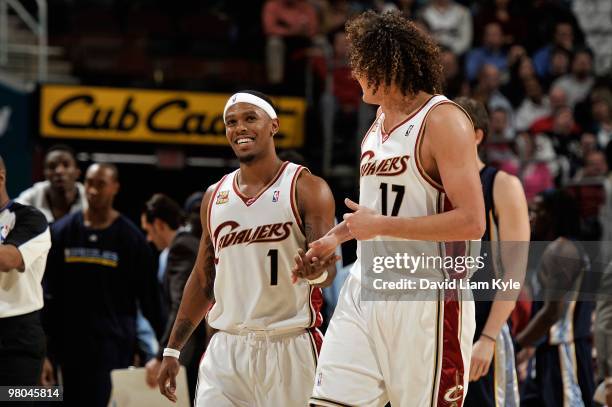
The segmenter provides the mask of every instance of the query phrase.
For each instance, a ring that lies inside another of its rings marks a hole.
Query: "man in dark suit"
[[[146,204],[141,217],[141,225],[147,234],[147,240],[155,245],[160,252],[158,279],[162,287],[163,297],[168,314],[164,332],[160,341],[160,350],[157,356],[146,364],[147,374],[147,382],[152,388],[157,386],[156,380],[162,357],[162,350],[167,343],[180,305],[184,287],[193,268],[197,255],[199,244],[199,239],[187,230],[181,227],[183,216],[180,206],[173,200],[164,194],[155,194]],[[186,367],[190,396],[194,397],[200,358],[204,350],[206,335],[205,324],[203,322],[181,352],[180,363]]]

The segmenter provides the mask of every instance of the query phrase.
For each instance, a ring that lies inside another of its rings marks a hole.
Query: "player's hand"
[[[173,402],[177,402],[176,391],[176,377],[178,374],[180,366],[178,359],[173,357],[166,356],[162,360],[157,381],[161,394]]]
[[[315,257],[308,258],[307,254],[302,249],[298,249],[298,254],[294,257],[295,265],[292,271],[292,282],[295,284],[299,278],[313,280],[317,278],[329,267],[339,260],[341,258],[333,253],[322,259]]]
[[[309,244],[309,249],[306,253],[306,259],[311,262],[313,258],[325,259],[334,254],[336,249],[339,244],[338,239],[335,235],[325,235],[319,239]]]
[[[520,364],[524,362],[528,362],[533,356],[535,353],[535,348],[530,346],[531,347],[526,347],[521,350],[517,355],[516,358],[517,360],[517,364]]]
[[[495,343],[492,340],[486,339],[480,339],[474,344],[471,359],[469,381],[477,381],[488,373],[494,354]]]
[[[343,218],[346,223],[350,233],[356,240],[367,240],[375,237],[379,234],[376,231],[376,226],[380,221],[379,217],[380,215],[373,210],[359,205],[346,197],[345,203],[348,208],[354,211],[353,213],[348,213],[343,215]]]
[[[43,363],[40,380],[42,385],[47,387],[56,385],[56,383],[53,366],[49,359],[45,358]]]
[[[156,358],[154,357],[146,363],[145,367],[146,371],[146,382],[149,387],[153,388],[157,386],[157,380],[159,372],[161,366],[161,362]]]

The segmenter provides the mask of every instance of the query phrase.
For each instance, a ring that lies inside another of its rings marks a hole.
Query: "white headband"
[[[248,103],[256,106],[260,108],[266,112],[271,119],[276,119],[277,117],[276,113],[274,109],[270,103],[259,97],[252,94],[238,92],[240,93],[236,93],[229,98],[225,106],[223,114],[223,118],[225,123],[225,117],[228,109],[232,106],[238,103]]]

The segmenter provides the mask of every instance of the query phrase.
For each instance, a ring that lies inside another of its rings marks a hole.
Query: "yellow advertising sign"
[[[161,143],[216,145],[227,145],[222,115],[225,104],[230,94],[199,93],[193,92],[54,85],[42,85],[40,96],[40,132],[42,137]],[[276,146],[282,148],[294,148],[303,146],[304,130],[305,102],[303,98],[293,97],[273,97],[280,123],[280,130],[275,137]]]

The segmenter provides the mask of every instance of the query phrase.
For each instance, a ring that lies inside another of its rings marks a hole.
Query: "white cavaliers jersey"
[[[231,332],[247,330],[287,330],[312,327],[321,323],[321,317],[319,311],[322,300],[321,291],[301,279],[295,285],[291,281],[291,270],[294,264],[294,258],[299,248],[306,249],[306,240],[296,202],[296,181],[304,167],[288,162],[284,162],[273,180],[254,197],[248,198],[241,193],[237,184],[237,170],[223,177],[216,186],[208,208],[208,225],[215,252],[216,274],[214,285],[215,302],[208,315],[208,323],[214,328]]]
[[[434,95],[420,108],[387,133],[383,127],[385,116],[381,111],[362,140],[360,167],[360,189],[359,204],[372,209],[384,215],[403,217],[419,217],[437,214],[451,210],[452,206],[445,193],[442,185],[431,179],[420,165],[418,149],[422,141],[427,117],[434,106],[445,103],[453,103],[443,95]],[[443,243],[427,241],[411,241],[400,246],[387,244],[392,241],[404,241],[396,238],[379,236],[366,242],[358,242],[358,258],[351,272],[360,279],[362,260],[370,264],[372,257],[393,255],[391,247],[402,247],[402,251],[412,256],[433,257],[478,255],[479,245],[469,241],[463,242]],[[421,267],[412,275],[418,278],[441,279],[447,278],[449,270],[434,266],[433,260],[428,267]]]

